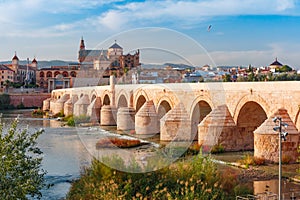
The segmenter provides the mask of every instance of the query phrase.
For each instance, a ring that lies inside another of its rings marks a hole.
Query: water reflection
[[[275,180],[259,181],[255,181],[253,182],[254,194],[260,194],[264,193],[269,192],[269,193],[278,194],[279,186],[279,180],[277,179],[273,179]],[[300,199],[300,184],[294,182],[290,182],[290,181],[286,179],[282,179],[281,184],[282,193],[283,197],[286,197],[283,199],[291,199],[291,197],[296,197]]]

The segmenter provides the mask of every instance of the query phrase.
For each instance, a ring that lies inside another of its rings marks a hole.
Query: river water
[[[38,129],[42,128],[46,131],[38,138],[38,144],[43,152],[44,157],[42,167],[47,171],[46,180],[47,184],[53,185],[51,188],[42,190],[43,199],[52,200],[63,199],[66,195],[70,188],[72,181],[80,176],[80,173],[82,169],[90,164],[92,158],[90,149],[94,148],[89,146],[90,144],[95,145],[94,141],[88,144],[85,142],[90,140],[90,138],[95,138],[91,133],[87,134],[83,133],[81,128],[62,127],[62,123],[58,121],[54,120],[35,118],[31,118],[31,110],[14,110],[10,111],[2,112],[3,114],[2,120],[8,123],[18,116],[20,121],[19,126],[20,128],[29,126],[29,131],[33,132]],[[269,191],[277,194],[278,188],[278,184],[277,180],[272,180],[270,181],[257,181],[253,183],[254,193],[260,193],[265,191],[266,186],[270,187]],[[300,194],[300,185],[288,183],[283,186],[285,193],[291,189],[299,190],[299,196]],[[95,128],[97,132],[102,132],[102,134],[110,133],[99,128]],[[120,153],[126,157],[127,152],[122,152]],[[128,153],[128,157],[132,157],[132,155]]]

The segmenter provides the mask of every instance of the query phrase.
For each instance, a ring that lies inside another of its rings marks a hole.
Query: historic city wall
[[[14,106],[15,107],[21,106],[23,104],[25,108],[37,107],[42,108],[43,106],[43,101],[51,96],[51,94],[49,93],[23,93],[17,94],[13,93],[15,94],[9,94],[10,98],[10,104]]]

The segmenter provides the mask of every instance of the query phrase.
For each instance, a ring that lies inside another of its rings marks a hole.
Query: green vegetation
[[[125,165],[123,160],[118,157],[103,158],[104,163],[110,163],[109,166],[117,166],[125,170],[121,171],[113,169],[102,163],[95,158],[90,167],[85,169],[80,178],[73,183],[69,193],[66,199],[192,199],[216,199],[220,200],[225,199],[235,199],[235,193],[240,194],[247,194],[252,193],[236,183],[236,178],[231,180],[227,177],[223,177],[218,173],[217,168],[209,156],[204,157],[201,153],[189,159],[179,161],[161,169],[145,173],[129,173],[123,172],[141,168],[136,162],[132,161],[130,165]],[[227,188],[228,184],[233,187]]]
[[[64,115],[64,111],[62,109],[60,112],[52,116],[55,118],[62,117],[66,117]]]
[[[46,115],[46,112],[42,110],[39,108],[38,109],[34,109],[31,114],[32,116],[36,116],[41,117],[44,115]]]
[[[214,145],[210,151],[212,154],[223,153],[225,150],[223,146],[221,145],[223,144],[217,144],[215,145]]]
[[[37,146],[37,138],[43,133],[43,129],[32,134],[27,132],[27,129],[19,130],[17,129],[18,123],[18,119],[15,119],[12,123],[10,127],[5,131],[4,123],[0,122],[0,192],[0,199],[28,199],[28,196],[36,197],[40,199],[41,197],[40,189],[45,186],[44,181],[44,175],[47,173],[41,169],[42,156],[42,152]]]
[[[0,109],[7,109],[11,108],[10,103],[10,96],[8,94],[4,93],[2,94],[0,94]]]
[[[134,197],[137,199],[175,199],[180,197],[180,199],[225,199],[225,194],[220,187],[219,176],[214,165],[208,157],[197,156],[196,158],[188,163],[181,162],[175,165],[152,172],[144,173],[127,173],[115,170],[108,167],[97,160],[93,160],[91,168],[86,169],[82,177],[73,184],[69,194],[68,195],[68,199],[131,199]],[[120,158],[114,158],[109,161],[123,165],[124,169],[128,168]]]
[[[265,164],[265,160],[262,158],[258,158],[251,155],[247,153],[247,154],[244,155],[242,159],[237,161],[239,164],[244,165],[245,165],[246,169],[247,167],[248,169],[249,165],[263,165]]]
[[[87,123],[90,122],[90,117],[85,115],[76,116],[70,115],[65,117],[64,116],[63,121],[65,121],[67,125],[73,127],[77,124],[83,123]]]
[[[18,109],[24,109],[25,107],[25,106],[22,101],[20,104],[15,107]]]

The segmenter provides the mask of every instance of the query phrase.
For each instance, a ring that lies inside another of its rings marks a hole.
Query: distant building
[[[73,82],[75,77],[77,76],[79,68],[79,64],[74,63],[73,65],[72,63],[67,66],[52,66],[48,68],[44,68],[37,70],[36,76],[37,84],[40,88],[44,89],[44,91],[50,92],[55,89],[57,89],[68,88],[73,87]]]
[[[0,88],[3,88],[7,86],[7,83],[13,82],[14,80],[14,71],[8,67],[4,65],[0,65]]]
[[[102,78],[107,78],[114,73],[116,77],[120,77],[130,70],[139,66],[140,64],[139,59],[140,53],[138,49],[133,55],[129,54],[123,55],[123,48],[116,42],[106,50],[90,50],[85,48],[85,44],[83,38],[81,38],[79,50],[78,55],[78,60],[81,66],[81,70],[85,70],[94,71],[93,74],[97,74],[98,76],[102,76]],[[80,75],[81,78],[87,78],[88,72],[82,73]]]
[[[276,69],[278,69],[282,67],[283,65],[279,62],[277,61],[277,57],[274,62],[269,65],[270,71],[272,72],[276,72]]]
[[[4,64],[1,66],[5,66],[8,68],[13,71],[13,79],[6,79],[12,83],[15,83],[21,85],[35,84],[36,82],[36,78],[37,62],[35,58],[33,59],[31,63],[29,63],[29,59],[27,59],[27,63],[26,65],[22,65],[19,63],[19,59],[15,53],[14,57],[12,58],[12,62],[8,64]]]

